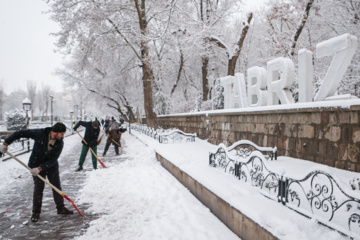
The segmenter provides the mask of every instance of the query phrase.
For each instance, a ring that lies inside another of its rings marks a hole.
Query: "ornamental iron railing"
[[[185,132],[178,130],[172,130],[172,131],[165,133],[159,134],[159,142],[162,143],[169,143],[171,142],[176,143],[181,142],[184,140],[187,142],[195,142],[196,134],[183,133]]]
[[[282,172],[275,168],[270,166],[268,160],[272,158],[267,153],[269,149],[264,153],[263,148],[252,150],[244,150],[236,152],[243,148],[245,141],[240,141],[228,148],[223,144],[218,145],[217,150],[209,153],[209,165],[221,169],[242,181],[250,184],[259,189],[260,193],[269,198],[277,201],[303,215],[307,217],[316,219],[317,221],[350,237],[356,239],[360,239],[360,195],[354,192],[335,176],[330,174],[327,167],[322,168],[318,167],[312,169],[301,179]],[[273,156],[276,156],[276,147],[275,150]]]
[[[177,129],[173,130],[166,131],[162,129],[155,130],[155,129],[147,127],[146,125],[137,124],[133,124],[132,123],[131,128],[132,129],[146,135],[159,141],[159,143],[165,143],[163,144],[170,143],[178,143],[183,141],[190,142],[195,142],[195,139],[197,135],[195,134],[184,133],[183,131]]]
[[[8,151],[13,154],[16,155],[22,154],[28,152],[30,152],[32,149],[34,141],[31,139],[27,139],[23,138],[13,142],[13,143],[8,146]],[[0,158],[3,160],[9,159],[9,155],[5,154]],[[0,144],[1,144],[4,142],[2,141]]]
[[[32,139],[22,138],[18,140],[16,140],[8,146],[8,151],[14,155],[17,156],[24,153],[30,152],[32,149],[34,144],[34,140]],[[65,134],[65,137],[67,137],[74,134],[74,133],[71,129],[67,127],[67,130]],[[4,161],[10,159],[10,157],[6,154],[4,154],[0,159]],[[82,128],[78,131],[83,131],[84,129],[85,128]],[[4,141],[5,140],[1,140],[0,144],[2,144]]]

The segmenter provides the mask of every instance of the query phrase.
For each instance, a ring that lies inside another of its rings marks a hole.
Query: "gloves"
[[[35,176],[38,175],[40,173],[41,169],[42,168],[38,167],[37,168],[33,168],[29,171]]]
[[[7,145],[3,144],[0,146],[0,152],[4,154],[5,153],[6,153],[8,149]]]
[[[78,129],[74,127],[73,130],[76,131]]]

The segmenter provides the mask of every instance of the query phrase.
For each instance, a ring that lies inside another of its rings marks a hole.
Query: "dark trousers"
[[[89,151],[89,147],[85,146],[87,145],[82,145],[82,149],[79,161],[79,166],[82,167],[87,155],[88,151]],[[97,169],[97,159],[95,155],[91,152],[93,168],[96,169]],[[93,153],[97,154],[97,146],[94,146],[90,148],[95,152]]]
[[[117,154],[119,154],[119,146],[117,144],[113,143],[116,155]],[[110,146],[110,144],[106,143],[105,145],[104,154],[103,152],[104,156],[107,152]]]
[[[36,176],[33,176],[34,183],[33,202],[33,212],[36,212],[41,213],[42,201],[45,184],[41,179]],[[42,171],[38,174],[42,176],[45,180],[47,176],[49,182],[61,191],[61,187],[59,174],[59,170],[57,168],[49,171]],[[54,202],[55,200],[56,208],[59,210],[64,207],[64,198],[58,193],[54,190],[52,190],[53,194]]]

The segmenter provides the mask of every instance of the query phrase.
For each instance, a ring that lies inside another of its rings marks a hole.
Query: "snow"
[[[349,34],[344,34],[339,36],[317,44],[316,47],[316,57],[321,58],[325,56],[329,56],[334,55],[333,59],[327,71],[322,84],[314,98],[315,101],[319,101],[325,99],[325,98],[334,96],[338,88],[342,78],[347,70],[356,51],[357,47],[357,37],[353,36]]]
[[[280,57],[267,62],[267,85],[268,89],[267,94],[267,105],[278,105],[280,100],[282,104],[290,104],[295,102],[289,89],[294,81],[295,75],[294,64],[292,60],[284,57]]]
[[[220,84],[223,86],[224,90],[224,99],[226,100],[224,103],[224,107],[225,109],[234,108],[245,107],[249,106],[246,91],[246,86],[244,78],[244,74],[238,73],[236,73],[235,76],[227,76],[220,79]]]
[[[168,144],[161,144],[156,140],[131,129],[132,136],[127,131],[122,137],[122,154],[115,159],[119,161],[108,161],[104,158],[100,158],[108,168],[95,171],[87,171],[85,183],[76,196],[70,196],[76,204],[87,204],[91,205],[84,214],[97,214],[99,218],[91,222],[85,234],[75,239],[208,239],[239,239],[203,205],[156,160],[155,151],[170,161],[193,178],[246,215],[280,239],[348,239],[338,233],[285,207],[281,204],[265,197],[256,189],[247,184],[220,170],[209,166],[208,161],[209,152],[218,147],[196,137],[196,142]],[[283,171],[297,173],[310,171],[316,164],[311,162],[287,157],[279,156],[277,161],[271,161],[273,167]],[[16,181],[16,175],[24,174],[27,170],[14,161],[10,161],[0,162],[2,173],[0,177],[0,182]],[[65,139],[65,146],[60,160],[70,155],[78,155],[79,153],[70,151],[76,144],[80,145],[79,136],[73,135]],[[360,174],[331,168],[337,179],[341,179],[345,184]],[[22,161],[27,162],[29,154],[18,156]],[[0,191],[3,191],[9,184],[1,184]],[[63,171],[73,171],[73,169],[63,169]],[[66,185],[62,188],[66,193]]]
[[[146,146],[131,136],[125,133],[125,150],[118,164],[99,171],[88,172],[86,185],[80,192],[79,203],[89,203],[93,206],[87,210],[94,214],[106,214],[99,219],[92,222],[86,234],[78,239],[197,239],[239,239],[231,232],[216,218],[185,188],[156,161],[154,150]]]
[[[242,108],[226,109],[222,109],[206,111],[203,111],[195,113],[182,113],[167,115],[162,115],[157,117],[180,116],[185,116],[196,115],[207,114],[207,116],[214,114],[240,113],[260,112],[263,111],[274,111],[293,110],[297,110],[306,109],[307,112],[310,109],[318,110],[322,108],[327,108],[331,109],[338,108],[349,109],[353,106],[360,105],[360,99],[350,99],[338,98],[340,99],[313,102],[299,103],[299,102],[291,104],[272,105],[253,107]]]
[[[313,56],[311,51],[304,49],[300,49],[298,55],[298,70],[299,98],[299,102],[312,102],[313,86],[313,75],[314,71],[312,62]]]
[[[267,81],[266,76],[266,69],[258,66],[253,66],[255,67],[252,67],[247,70],[247,74],[248,74],[247,78],[248,94],[247,92],[249,105],[251,107],[263,106],[267,105],[266,102],[267,101],[266,88]]]
[[[76,239],[161,239],[238,239],[238,237],[223,224],[182,185],[169,173],[164,169],[156,159],[154,150],[146,146],[134,137],[125,132],[122,138],[122,144],[124,148],[118,162],[112,164],[104,158],[100,158],[108,168],[86,172],[86,182],[82,189],[79,189],[79,196],[68,196],[78,205],[89,202],[91,206],[84,214],[100,214],[100,218],[92,222],[86,234]],[[2,173],[0,177],[1,182],[17,181],[17,176],[28,174],[26,169],[13,160],[0,162]],[[80,146],[79,136],[73,135],[65,138],[65,145],[59,161],[70,155],[78,156],[80,152],[71,152],[75,145]],[[29,153],[17,157],[26,164],[29,157]],[[10,184],[0,184],[0,190],[4,191]],[[60,169],[64,172],[73,172],[73,169]],[[67,185],[62,185],[63,190],[66,194]],[[90,164],[90,153],[85,163]],[[114,154],[111,146],[108,155]]]
[[[328,228],[319,225],[316,221],[308,219],[297,213],[288,209],[275,201],[266,198],[251,186],[241,182],[220,170],[208,166],[208,152],[218,147],[197,138],[195,143],[182,143],[162,145],[153,139],[135,131],[131,132],[138,137],[150,147],[154,149],[160,154],[203,185],[236,208],[268,230],[280,239],[343,239],[344,237]],[[317,165],[309,161],[280,156],[277,161],[271,161],[273,167],[279,169],[279,171],[298,173],[302,170],[306,173]],[[331,168],[337,178],[343,180],[344,184],[348,183],[350,178],[359,177],[360,174]]]

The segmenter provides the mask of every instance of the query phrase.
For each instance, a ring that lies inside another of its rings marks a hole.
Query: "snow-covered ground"
[[[85,234],[77,239],[196,239],[238,239],[238,237],[227,228],[220,221],[168,172],[162,167],[155,157],[155,150],[169,160],[206,187],[265,228],[280,239],[349,239],[340,234],[283,206],[275,201],[266,198],[254,188],[219,170],[208,166],[208,152],[217,147],[203,140],[198,139],[193,143],[160,144],[154,139],[132,130],[132,136],[127,131],[122,137],[123,149],[120,157],[115,157],[112,145],[106,158],[100,157],[108,168],[91,171],[90,153],[85,163],[87,167],[85,183],[78,196],[71,196],[75,203],[91,205],[86,213],[96,214],[100,217],[92,222]],[[0,182],[15,181],[19,173],[24,174],[27,170],[14,161],[10,160],[5,162],[0,162],[1,173]],[[76,143],[80,146],[79,136],[73,135],[65,139],[65,146],[61,158],[78,153],[70,152]],[[296,162],[292,159],[292,164],[303,170],[314,165],[310,162],[304,161]],[[345,182],[360,174],[338,171],[340,179],[346,176]],[[286,164],[288,159],[281,156],[275,164]],[[29,155],[25,154],[19,158],[26,162]],[[7,185],[1,184],[0,191],[5,190]],[[64,192],[67,186],[63,186]]]
[[[79,190],[79,196],[69,196],[78,206],[82,203],[90,203],[91,207],[84,214],[90,213],[101,215],[99,219],[93,221],[85,234],[77,239],[124,239],[128,240],[135,239],[222,239],[239,239],[236,235],[232,232],[204,206],[182,185],[156,161],[154,149],[148,147],[131,135],[124,133],[122,141],[124,148],[121,156],[116,157],[112,145],[109,150],[106,158],[101,158],[107,169],[102,169],[100,165],[96,172],[91,169],[90,153],[88,153],[84,166],[86,173],[86,182],[83,188]],[[2,183],[15,183],[19,176],[29,174],[25,168],[12,159],[0,163],[1,174],[0,179]],[[80,153],[73,150],[75,145],[80,152],[80,138],[76,134],[65,138],[65,146],[59,161],[70,155],[76,155],[76,159]],[[17,157],[27,163],[30,154],[25,154]],[[0,191],[5,192],[10,184],[0,184]],[[74,169],[61,169],[61,174],[71,172],[75,175]],[[68,187],[63,184],[65,194]],[[98,152],[102,153],[103,148],[99,148]],[[119,159],[115,163],[114,159]]]
[[[87,179],[85,187],[80,190],[79,203],[89,203],[93,205],[87,210],[92,213],[104,214],[101,218],[92,222],[86,234],[78,239],[128,239],[165,239],[238,239],[236,235],[227,228],[182,185],[169,173],[164,169],[156,159],[154,150],[148,147],[126,132],[122,137],[124,150],[117,165],[110,166],[104,170],[87,172]],[[108,155],[114,154],[111,148]],[[105,165],[107,158],[103,158]]]
[[[136,131],[132,130],[132,133],[164,157],[169,160],[183,171],[195,179],[201,184],[239,210],[280,239],[347,239],[346,237],[319,224],[315,220],[311,220],[282,205],[282,204],[264,197],[257,189],[246,183],[242,182],[221,170],[208,166],[209,151],[217,150],[217,146],[211,144],[206,141],[196,138],[195,143],[191,142],[187,142],[172,144],[160,144],[158,141]],[[270,161],[273,167],[277,167],[280,171],[290,171],[291,168],[295,172],[305,171],[317,165],[311,162],[302,160],[285,157],[279,157],[277,161]],[[331,168],[336,174],[346,182],[344,178],[351,179],[360,174]]]

